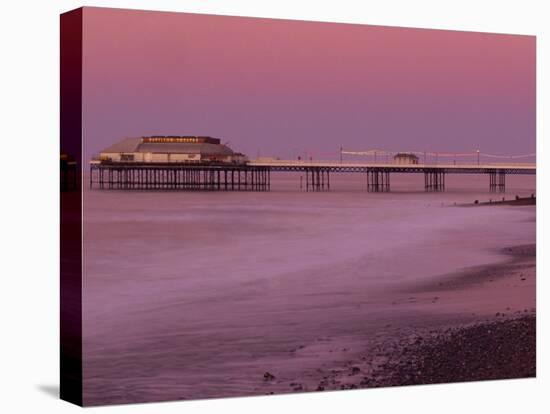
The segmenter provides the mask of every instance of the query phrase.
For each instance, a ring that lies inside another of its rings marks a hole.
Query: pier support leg
[[[489,176],[489,188],[490,192],[505,192],[505,182],[506,174],[505,170],[491,170],[488,172]]]
[[[312,191],[326,191],[330,189],[330,185],[329,170],[321,167],[309,167],[304,170],[306,178],[306,184],[305,188],[307,192]],[[302,188],[302,177],[300,177],[300,188]],[[268,190],[269,188],[269,177],[268,179]],[[269,169],[268,171],[268,178],[269,176]]]
[[[445,171],[440,169],[425,169],[424,171],[425,191],[430,192],[440,192],[445,190]]]
[[[99,189],[109,189],[128,190],[132,189],[153,190],[181,189],[191,191],[225,191],[234,190],[257,191],[270,191],[270,169],[266,167],[237,166],[206,166],[180,165],[161,166],[157,165],[147,166],[121,165],[95,165],[90,167],[90,188],[94,188],[96,184]],[[319,176],[319,172],[313,171],[312,176],[312,187],[321,185],[323,178]]]
[[[505,177],[506,179],[505,171],[503,170],[499,170],[498,175],[498,188],[499,192],[505,192]]]
[[[382,168],[367,169],[367,192],[390,192],[390,172]]]

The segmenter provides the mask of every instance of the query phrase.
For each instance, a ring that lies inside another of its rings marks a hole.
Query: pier
[[[397,164],[326,162],[309,162],[289,160],[274,160],[272,161],[251,161],[244,164],[204,163],[193,164],[189,163],[112,162],[92,161],[90,165],[90,187],[100,189],[214,191],[270,191],[271,172],[300,172],[305,174],[305,192],[331,191],[330,180],[331,174],[344,173],[364,174],[366,190],[370,192],[386,192],[391,191],[390,181],[391,173],[424,174],[424,191],[429,192],[437,192],[446,191],[445,179],[448,174],[475,174],[488,175],[489,192],[505,192],[506,175],[536,175],[536,164],[515,164],[417,164],[401,165]]]
[[[480,163],[480,157],[503,157],[498,155],[477,152],[456,154],[419,152],[383,152],[387,162],[376,162],[377,151],[356,152],[340,150],[340,161],[285,160],[270,158],[251,160],[244,154],[234,151],[220,139],[208,136],[184,135],[154,135],[124,138],[101,151],[90,162],[90,188],[125,190],[237,191],[271,191],[271,173],[300,173],[300,189],[308,192],[331,191],[330,174],[345,173],[362,174],[365,178],[366,191],[371,192],[389,192],[391,175],[397,173],[424,174],[424,188],[426,192],[445,192],[445,180],[447,174],[478,174],[489,175],[489,192],[504,192],[507,174],[536,174],[536,165],[532,163]],[[374,162],[343,162],[342,154],[351,155],[374,155]],[[472,160],[471,155],[476,155],[477,163],[456,164],[456,157],[465,157]],[[440,156],[454,156],[453,164],[438,163]],[[510,161],[518,158],[531,157],[536,154],[508,156]],[[431,158],[435,154],[435,163],[426,162]],[[424,159],[421,165],[419,154]],[[302,181],[305,174],[305,187]]]
[[[536,167],[535,163],[506,163],[484,164],[416,164],[350,163],[329,161],[325,162],[312,162],[280,160],[272,161],[252,161],[247,165],[255,167],[262,166],[268,168],[273,172],[306,172],[306,177],[312,177],[313,181],[305,180],[314,184],[305,186],[308,191],[325,191],[330,189],[330,173],[356,173],[365,175],[366,189],[370,192],[386,192],[391,190],[390,179],[392,173],[424,174],[424,188],[426,192],[436,192],[445,191],[445,177],[449,174],[477,174],[489,176],[489,192],[505,192],[506,175],[536,175]],[[320,181],[316,179],[321,171],[325,179]]]
[[[180,163],[122,163],[97,163],[91,165],[90,174],[90,188],[128,190],[174,190],[197,191],[270,191],[270,168],[261,166],[210,164],[191,165]]]

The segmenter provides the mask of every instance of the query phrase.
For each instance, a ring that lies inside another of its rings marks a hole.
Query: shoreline
[[[435,298],[438,303],[449,301],[448,308],[444,306],[440,313],[448,322],[435,322],[420,308],[416,329],[399,328],[387,333],[371,343],[365,343],[363,350],[338,366],[318,370],[318,375],[303,383],[298,380],[289,385],[294,392],[339,390],[504,379],[536,377],[536,338],[535,275],[536,244],[529,244],[504,248],[500,251],[509,257],[501,262],[469,269],[446,276],[444,279],[420,286],[411,286],[406,293]],[[497,304],[489,304],[484,312],[463,313],[454,301],[460,304],[471,299],[492,298]],[[507,304],[507,297],[513,299]]]
[[[406,293],[424,293],[457,290],[462,290],[478,284],[497,281],[518,274],[520,275],[520,281],[525,276],[525,272],[531,269],[535,270],[536,252],[536,244],[532,244],[520,245],[502,248],[496,251],[508,258],[496,263],[472,267],[445,275],[442,275],[436,280],[425,282],[406,289]]]
[[[324,376],[317,386],[316,391],[325,391],[449,383],[505,379],[536,378],[536,314],[528,310],[524,315],[519,312],[515,315],[502,318],[495,317],[483,321],[453,325],[432,329],[424,329],[384,343],[374,348],[376,357],[364,357],[357,361],[351,361],[342,369],[333,371]]]
[[[369,386],[383,386],[427,384],[536,377],[536,315],[530,312],[526,315],[513,316],[503,319],[494,318],[484,322],[449,328],[441,333],[437,331],[426,336],[417,336],[412,344],[405,344],[395,360],[389,362],[377,373],[378,379],[368,383]]]

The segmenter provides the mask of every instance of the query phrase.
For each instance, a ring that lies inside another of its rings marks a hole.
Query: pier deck
[[[306,179],[305,191],[330,191],[330,173],[365,173],[367,191],[374,192],[390,191],[390,174],[398,173],[424,174],[424,183],[425,191],[445,191],[445,175],[450,174],[481,174],[489,176],[489,191],[494,192],[505,192],[506,175],[536,175],[536,165],[522,163],[476,164],[402,164],[327,162],[312,162],[285,160],[253,161],[244,164],[206,164],[172,163],[102,162],[93,161],[90,165],[90,187],[104,189],[172,190],[233,191],[270,191],[271,172],[304,172]]]

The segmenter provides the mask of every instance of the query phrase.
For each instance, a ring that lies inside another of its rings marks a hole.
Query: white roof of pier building
[[[153,136],[149,137],[136,137],[126,138],[102,150],[101,153],[177,153],[196,154],[228,156],[235,155],[234,151],[226,145],[220,143],[220,139],[204,136]]]

